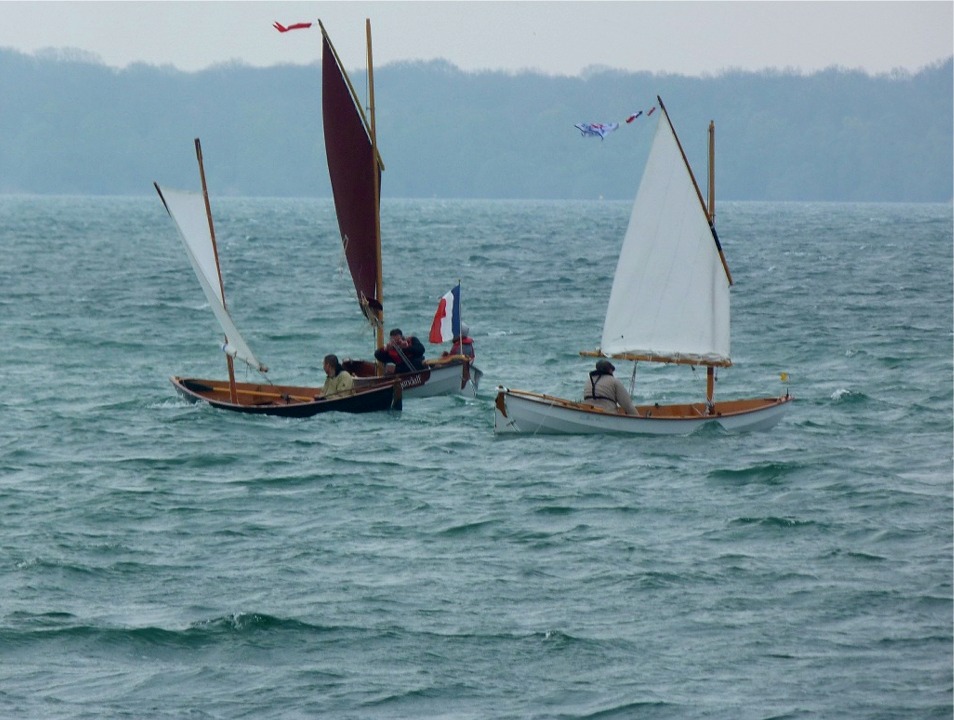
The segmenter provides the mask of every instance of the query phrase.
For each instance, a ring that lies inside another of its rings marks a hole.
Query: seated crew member
[[[394,364],[394,372],[400,374],[422,370],[425,366],[424,360],[425,348],[417,337],[412,335],[405,337],[400,329],[396,328],[390,331],[388,344],[374,352],[375,359],[386,366],[390,364]]]
[[[475,359],[475,352],[473,340],[469,335],[469,329],[468,325],[462,323],[460,328],[461,336],[454,336],[452,339],[452,345],[450,351],[442,353],[443,356],[456,355],[463,355],[471,359]]]
[[[327,398],[339,394],[351,391],[353,387],[353,378],[351,374],[342,367],[336,355],[331,354],[324,356],[323,367],[327,377],[324,383],[322,391],[322,396]]]
[[[603,409],[633,415],[638,414],[629,395],[621,381],[614,377],[615,366],[608,360],[601,359],[596,362],[595,370],[590,372],[584,388],[583,402]]]

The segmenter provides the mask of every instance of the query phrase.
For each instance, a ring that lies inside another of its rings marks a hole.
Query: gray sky
[[[834,65],[881,74],[897,68],[914,70],[954,54],[954,4],[953,0],[893,1],[674,1],[464,0],[363,2],[359,0],[325,0],[320,2],[159,0],[147,2],[39,1],[0,0],[0,45],[30,53],[47,48],[75,48],[93,53],[109,66],[123,67],[135,61],[194,70],[237,59],[258,67],[284,63],[306,64],[318,60],[320,35],[316,29],[281,34],[272,28],[273,20],[285,24],[322,19],[347,67],[365,67],[364,18],[371,17],[375,66],[408,59],[446,59],[463,69],[539,70],[549,74],[576,75],[589,66],[696,75],[731,69],[757,70],[775,68],[810,72]]]

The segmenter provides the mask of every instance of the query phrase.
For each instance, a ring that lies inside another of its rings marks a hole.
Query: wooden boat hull
[[[531,434],[598,434],[611,433],[657,435],[682,435],[691,433],[706,425],[717,424],[728,432],[742,432],[768,430],[779,422],[793,399],[790,395],[774,398],[763,398],[717,402],[708,414],[705,403],[660,406],[656,405],[637,406],[638,416],[621,415],[588,405],[552,396],[499,387],[495,402],[494,432],[498,434],[516,433]]]
[[[394,379],[400,382],[405,400],[446,395],[476,395],[482,373],[469,359],[459,356],[452,359],[431,361],[426,369],[409,373],[385,376],[377,376],[375,363],[359,360],[346,360],[342,362],[343,367],[354,376],[356,385],[360,387],[379,383],[384,379]]]
[[[400,411],[402,407],[402,390],[399,383],[379,383],[350,394],[337,395],[327,399],[315,398],[321,392],[320,388],[248,383],[236,383],[237,402],[231,402],[228,381],[185,378],[174,376],[170,379],[180,396],[193,403],[204,402],[216,408],[243,413],[298,418],[307,417],[330,411],[361,413],[384,411]]]

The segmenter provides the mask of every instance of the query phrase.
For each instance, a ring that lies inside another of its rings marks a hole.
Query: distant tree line
[[[513,199],[628,198],[636,191],[648,122],[626,124],[603,140],[581,137],[576,122],[621,122],[633,111],[649,109],[661,95],[697,172],[704,176],[706,131],[710,119],[716,122],[718,196],[723,200],[949,202],[954,196],[954,74],[950,59],[917,72],[876,75],[836,68],[807,75],[784,71],[728,72],[702,77],[595,69],[580,77],[555,77],[537,73],[465,72],[444,61],[398,63],[374,69],[379,146],[385,163],[384,197],[509,198]],[[214,193],[250,196],[330,196],[321,125],[319,65],[262,68],[231,64],[193,73],[141,64],[117,71],[82,53],[66,52],[34,56],[0,48],[0,193],[143,195],[150,193],[152,180],[185,187],[196,186],[192,139],[201,136],[209,179]],[[363,70],[357,68],[352,79],[363,90]]]

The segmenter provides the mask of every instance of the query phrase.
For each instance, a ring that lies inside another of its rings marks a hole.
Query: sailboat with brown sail
[[[717,424],[729,432],[764,430],[777,424],[793,400],[787,391],[783,396],[716,401],[714,397],[715,368],[731,366],[729,292],[732,280],[714,224],[714,123],[709,126],[709,205],[704,201],[662,100],[657,97],[661,111],[621,249],[604,320],[600,348],[580,355],[707,368],[707,385],[705,401],[636,406],[637,415],[624,415],[583,402],[499,386],[496,398],[494,428],[497,433],[564,433],[687,434],[705,425]]]
[[[370,20],[366,20],[368,109],[367,114],[323,24],[318,22],[322,35],[322,114],[326,155],[341,239],[359,306],[374,333],[376,349],[384,347],[384,323],[382,237],[380,216],[381,182],[384,165],[378,149],[375,115],[371,31]],[[401,384],[406,398],[475,392],[480,374],[467,356],[457,355],[428,361],[416,370],[395,375]],[[343,364],[359,384],[381,382],[382,366],[374,361],[346,359]]]
[[[324,398],[321,388],[297,386],[275,385],[267,379],[268,368],[256,358],[236,327],[227,309],[200,142],[197,137],[195,145],[202,188],[201,193],[163,188],[153,183],[163,204],[174,223],[196,276],[210,306],[226,338],[222,348],[225,353],[228,371],[228,381],[173,376],[170,381],[181,396],[192,403],[204,402],[216,408],[250,414],[274,415],[288,417],[306,417],[329,411],[360,413],[385,410],[400,411],[403,403],[400,383],[388,382]],[[265,383],[236,382],[234,360],[238,360],[264,376]]]

